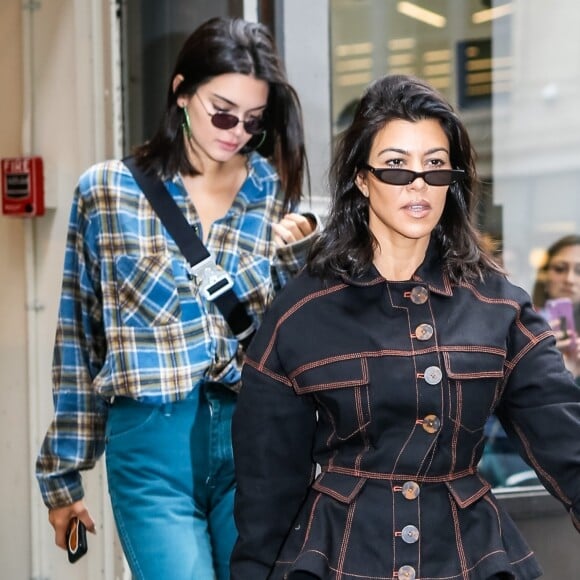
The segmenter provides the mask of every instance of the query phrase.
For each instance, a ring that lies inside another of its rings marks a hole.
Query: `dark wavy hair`
[[[503,272],[485,247],[475,223],[475,212],[477,204],[475,156],[466,128],[450,105],[436,90],[420,79],[404,75],[388,75],[373,82],[362,96],[350,126],[338,137],[330,169],[331,207],[325,229],[313,247],[308,262],[309,271],[322,277],[336,275],[359,276],[367,272],[372,264],[377,241],[369,229],[369,201],[358,189],[355,178],[367,162],[375,136],[389,122],[396,119],[414,122],[425,119],[437,119],[450,142],[450,161],[454,169],[463,169],[466,174],[465,180],[450,186],[442,216],[433,233],[442,253],[445,270],[454,282],[467,281],[482,278],[486,270]]]
[[[200,172],[188,161],[183,129],[184,113],[177,103],[180,96],[192,96],[201,85],[222,74],[237,73],[248,75],[267,82],[269,86],[269,95],[264,117],[267,133],[263,143],[259,144],[262,134],[252,138],[241,153],[247,153],[257,146],[257,151],[272,162],[279,173],[287,207],[296,204],[302,196],[303,181],[308,172],[305,148],[301,105],[296,92],[288,81],[271,33],[265,25],[242,20],[217,17],[209,20],[196,29],[185,42],[179,54],[169,82],[165,111],[158,129],[152,139],[135,150],[137,161],[144,168],[151,169],[164,176],[169,176],[180,172],[186,175],[194,175]],[[183,80],[175,93],[171,85],[176,75],[183,75]]]
[[[546,290],[546,285],[547,273],[550,266],[555,255],[565,248],[572,246],[580,246],[580,235],[571,234],[558,239],[552,243],[547,249],[542,263],[538,270],[537,275],[532,292],[532,300],[534,305],[539,308],[543,308],[547,300],[554,297],[549,296]]]

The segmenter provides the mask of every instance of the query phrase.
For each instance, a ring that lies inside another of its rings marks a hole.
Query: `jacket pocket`
[[[368,368],[366,358],[356,358],[341,360],[321,361],[300,370],[292,379],[294,390],[298,395],[313,394],[319,406],[321,424],[328,430],[329,444],[335,437],[342,441],[364,431],[371,421],[371,406]]]
[[[482,346],[482,351],[467,351],[463,352],[459,351],[444,352],[444,359],[448,376],[453,379],[463,380],[492,379],[501,379],[504,375],[504,371],[503,367],[505,359],[505,353],[484,351]]]
[[[355,477],[343,474],[330,472],[323,472],[312,485],[312,488],[331,497],[344,504],[350,504],[357,496],[365,485],[367,478],[359,477]]]
[[[478,474],[474,474],[455,480],[446,482],[446,485],[458,506],[461,508],[466,508],[473,504],[490,491],[491,485],[483,479]]]
[[[117,258],[115,264],[119,305],[123,323],[128,326],[137,327],[159,326],[175,323],[180,319],[181,313],[180,303],[172,266],[172,257],[162,253],[145,256],[138,256],[124,255]]]
[[[504,369],[505,353],[496,349],[491,351],[482,346],[480,351],[449,351],[442,353],[449,384],[449,418],[465,430],[472,433],[479,432],[483,429],[488,416],[492,413],[499,393],[499,388],[504,376]]]

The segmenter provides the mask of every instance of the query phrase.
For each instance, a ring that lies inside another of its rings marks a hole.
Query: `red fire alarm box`
[[[1,159],[2,203],[2,214],[7,215],[24,217],[44,215],[44,202],[44,181],[42,157],[22,157],[22,158]]]

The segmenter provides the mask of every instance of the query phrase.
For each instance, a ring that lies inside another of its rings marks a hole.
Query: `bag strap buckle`
[[[233,286],[233,280],[229,274],[222,267],[217,265],[213,257],[210,256],[190,267],[190,272],[195,278],[196,283],[201,293],[207,300],[212,301],[231,289]]]

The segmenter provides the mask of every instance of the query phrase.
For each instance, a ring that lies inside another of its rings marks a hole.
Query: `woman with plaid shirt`
[[[134,577],[147,580],[229,579],[229,557],[236,535],[232,512],[235,486],[230,425],[239,387],[243,350],[216,304],[206,298],[185,259],[122,160],[97,163],[81,176],[74,198],[68,235],[53,368],[55,414],[37,460],[37,476],[58,546],[65,547],[65,533],[70,520],[77,516],[92,532],[95,525],[84,503],[81,471],[91,468],[105,451],[108,483],[117,529]],[[314,216],[297,213],[306,166],[299,98],[287,80],[269,31],[261,24],[216,18],[199,27],[183,45],[170,81],[164,118],[154,138],[137,149],[133,159],[140,168],[156,173],[218,265],[233,279],[233,290],[257,326],[275,291],[300,269],[319,223]]]

